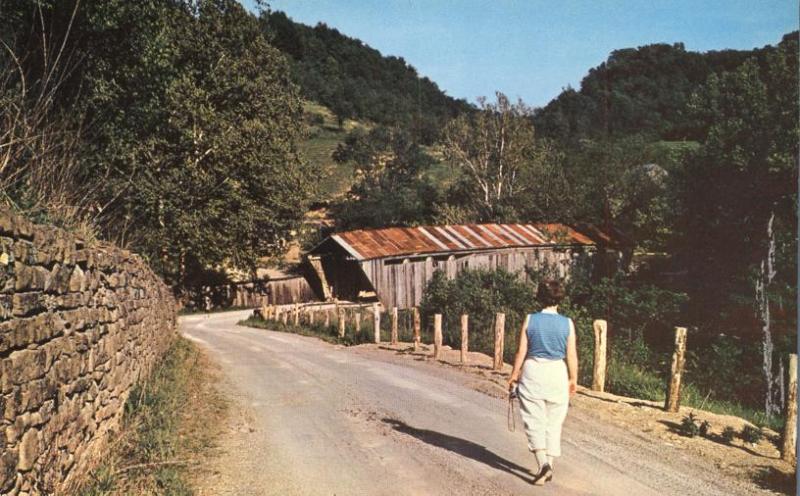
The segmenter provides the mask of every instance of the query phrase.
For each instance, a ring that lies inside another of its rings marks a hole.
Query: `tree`
[[[424,174],[434,161],[413,138],[409,132],[398,128],[376,127],[368,132],[358,129],[349,134],[344,143],[339,145],[333,157],[339,163],[353,163],[356,180],[348,195],[335,209],[338,227],[343,228],[381,227],[400,225],[411,225],[430,221],[436,192],[424,179]]]
[[[312,184],[309,167],[299,159],[295,144],[302,130],[302,109],[297,89],[290,81],[289,67],[283,56],[265,41],[258,20],[234,0],[144,0],[140,2],[109,2],[86,0],[79,2],[10,2],[17,47],[33,46],[45,34],[67,40],[67,53],[81,62],[72,69],[54,99],[56,110],[85,117],[77,183],[94,185],[92,193],[82,200],[95,215],[101,236],[140,252],[167,281],[179,288],[204,269],[230,267],[253,271],[257,258],[279,254],[303,217]],[[25,70],[36,71],[38,61],[35,57],[19,56]],[[58,32],[68,25],[73,29],[68,39]],[[29,14],[40,6],[41,19]],[[75,11],[74,22],[65,23]]]
[[[458,116],[446,126],[442,140],[446,159],[459,169],[468,183],[478,193],[475,197],[480,210],[479,214],[482,219],[495,219],[501,211],[501,206],[510,198],[514,198],[520,189],[522,172],[531,165],[536,153],[534,128],[531,118],[531,110],[522,101],[512,104],[504,94],[497,92],[497,103],[487,103],[484,97],[479,100],[479,113]]]
[[[796,243],[795,236],[786,236],[781,233],[794,231],[797,222],[795,215],[799,127],[798,122],[797,38],[787,38],[769,54],[761,67],[757,60],[749,60],[734,71],[709,77],[705,86],[693,96],[691,108],[697,119],[704,123],[707,130],[703,145],[689,160],[682,181],[681,197],[684,208],[681,218],[684,235],[680,249],[683,264],[693,276],[691,291],[695,305],[723,309],[723,316],[738,317],[737,309],[746,301],[756,309],[749,325],[761,327],[762,365],[765,392],[765,410],[768,416],[777,412],[774,383],[776,379],[773,363],[773,334],[775,330],[771,317],[770,294],[777,280],[794,277],[786,269],[776,264],[776,253],[786,251],[777,242]]]
[[[640,248],[662,252],[666,250],[673,229],[674,219],[674,172],[680,163],[680,157],[692,148],[687,145],[678,147],[661,143],[651,143],[646,137],[634,135],[615,139],[582,140],[569,149],[564,160],[564,174],[568,183],[573,219],[598,225],[608,229],[616,228],[629,235]]]
[[[146,101],[147,109],[163,116],[164,122],[156,129],[146,129],[145,147],[135,146],[137,155],[144,154],[137,185],[115,205],[114,218],[137,218],[134,243],[174,283],[183,284],[189,267],[228,264],[255,274],[255,262],[261,256],[278,254],[284,249],[291,232],[299,226],[310,191],[310,172],[298,157],[295,145],[301,131],[301,104],[288,77],[288,67],[283,59],[262,37],[256,19],[234,1],[206,1],[187,8],[187,15],[171,35],[180,73],[163,87],[163,94],[152,95],[162,101],[157,110]]]
[[[473,108],[465,101],[449,97],[432,81],[419,75],[403,58],[386,56],[357,39],[351,38],[321,22],[313,27],[295,22],[279,11],[263,13],[260,19],[264,31],[273,45],[290,57],[293,77],[301,89],[305,98],[324,105],[333,111],[341,126],[347,118],[368,121],[384,126],[405,128],[420,142],[429,145],[435,142],[444,123],[463,112],[469,112]]]
[[[691,116],[684,111],[692,92],[706,80],[710,74],[732,70],[758,51],[743,51],[727,50],[702,53],[687,51],[682,43],[656,44],[616,50],[600,65],[589,70],[581,82],[579,91],[567,87],[554,99],[536,112],[535,123],[541,135],[564,142],[576,142],[581,139],[615,139],[637,134],[644,134],[657,138],[671,140],[697,139],[699,132]]]

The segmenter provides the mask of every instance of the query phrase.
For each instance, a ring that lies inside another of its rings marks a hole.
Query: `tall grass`
[[[189,340],[178,338],[148,380],[137,385],[131,392],[125,406],[122,430],[104,463],[91,474],[91,478],[78,493],[83,496],[128,495],[153,495],[186,496],[194,494],[190,483],[190,471],[199,465],[205,453],[213,444],[217,431],[215,427],[224,414],[226,405],[211,387],[207,365],[198,349]]]

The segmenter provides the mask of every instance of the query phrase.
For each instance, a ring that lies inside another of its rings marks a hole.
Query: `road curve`
[[[419,495],[621,495],[628,496],[667,495],[719,496],[748,493],[688,461],[681,453],[592,418],[590,412],[572,409],[564,427],[563,456],[556,464],[554,482],[540,488],[529,484],[536,464],[526,445],[521,426],[513,433],[507,429],[506,402],[473,390],[453,373],[428,367],[403,365],[380,359],[390,352],[371,349],[338,347],[313,338],[237,326],[247,311],[181,318],[180,329],[185,335],[205,347],[224,372],[227,388],[245,417],[239,429],[225,436],[222,454],[201,493],[224,495],[380,496]]]

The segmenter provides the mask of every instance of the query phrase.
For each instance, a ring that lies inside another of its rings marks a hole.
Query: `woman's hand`
[[[513,391],[513,390],[516,386],[518,382],[518,377],[513,375],[509,378],[508,383],[508,392]]]
[[[571,380],[573,379],[569,380],[569,396],[572,397],[576,394],[577,390],[577,380]]]

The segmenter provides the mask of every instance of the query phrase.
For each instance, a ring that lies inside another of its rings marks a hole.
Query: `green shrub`
[[[736,436],[736,431],[732,426],[727,426],[722,430],[721,436],[724,442],[728,444],[731,444]]]
[[[463,270],[452,281],[441,271],[436,272],[424,292],[420,309],[424,323],[431,322],[435,313],[443,314],[443,343],[460,348],[460,316],[468,313],[470,321],[470,349],[492,355],[494,347],[494,322],[496,313],[505,313],[505,348],[504,361],[511,362],[515,353],[518,333],[525,316],[540,309],[534,297],[534,288],[532,284],[521,281],[518,275],[501,270],[494,271],[482,270]]]
[[[633,364],[625,359],[624,353],[612,352],[612,358],[608,364],[607,377],[607,390],[615,394],[655,401],[663,401],[665,397],[665,381],[656,373],[641,365]]]
[[[705,420],[700,424],[699,429],[699,434],[704,437],[708,437],[709,431],[711,426],[709,422]]]
[[[624,337],[629,340],[649,338],[658,341],[668,341],[669,330],[680,321],[682,305],[688,300],[684,293],[669,290],[648,284],[640,284],[620,272],[612,277],[602,279],[597,283],[576,279],[570,286],[570,294],[573,300],[584,306],[591,315],[608,320],[618,338]]]
[[[759,442],[764,438],[764,434],[762,429],[749,424],[747,424],[741,429],[740,435],[741,439],[746,442],[751,444],[755,444]]]
[[[694,437],[700,433],[700,426],[697,419],[692,412],[688,414],[689,415],[684,416],[681,422],[679,431],[681,435],[688,437]]]

